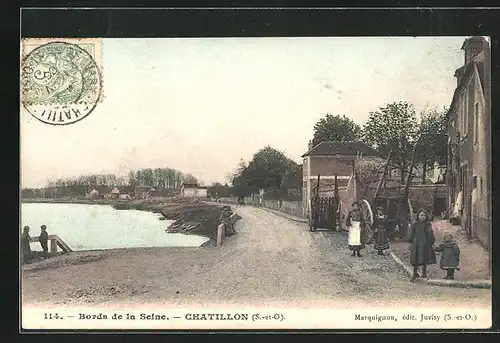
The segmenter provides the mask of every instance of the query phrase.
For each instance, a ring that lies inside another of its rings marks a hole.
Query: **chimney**
[[[312,140],[309,140],[308,147],[308,151],[309,151],[313,148],[313,144]]]
[[[472,37],[465,40],[463,44],[461,49],[464,50],[465,56],[465,64],[467,64],[471,61],[479,54],[484,50],[484,45],[488,43],[485,38],[480,36],[475,36],[477,37]]]
[[[457,83],[457,87],[459,86],[461,81],[464,74],[465,67],[461,67],[455,71],[454,77],[456,78]]]

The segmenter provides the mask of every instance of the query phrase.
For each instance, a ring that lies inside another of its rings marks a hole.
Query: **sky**
[[[141,168],[169,167],[195,176],[205,184],[227,181],[227,176],[235,170],[241,158],[248,162],[256,152],[267,145],[282,151],[299,164],[313,133],[313,125],[328,113],[346,115],[361,125],[368,119],[369,113],[392,101],[410,101],[418,112],[426,108],[449,106],[456,86],[454,71],[464,63],[464,54],[460,49],[465,37],[324,38],[213,38],[102,39],[103,100],[87,118],[67,126],[54,126],[41,123],[21,107],[21,183],[23,187],[43,187],[48,179],[65,178],[96,173],[113,173],[119,176]]]

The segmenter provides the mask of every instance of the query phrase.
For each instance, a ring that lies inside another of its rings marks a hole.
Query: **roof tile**
[[[366,144],[361,142],[341,142],[325,141],[320,143],[314,147],[301,157],[309,156],[328,155],[326,156],[335,155],[344,155],[342,156],[350,155],[354,156],[358,154],[358,152],[363,154],[363,156],[379,156],[378,151],[370,147]]]

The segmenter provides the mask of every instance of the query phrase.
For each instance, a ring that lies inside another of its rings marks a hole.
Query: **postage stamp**
[[[47,124],[54,125],[67,125],[75,123],[88,116],[102,99],[102,93],[101,40],[97,39],[27,39],[22,41],[21,78],[21,102],[25,109],[35,118]]]

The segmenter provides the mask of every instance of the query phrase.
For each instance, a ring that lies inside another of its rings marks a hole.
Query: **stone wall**
[[[437,192],[436,191],[436,185],[417,185],[410,187],[409,193],[409,197],[411,202],[412,207],[416,212],[419,208],[423,208],[433,215],[440,215],[440,213],[433,213],[434,197],[435,193],[437,198],[446,198],[447,194],[446,185],[438,185]]]
[[[282,205],[280,210],[283,212],[288,213],[295,216],[304,217],[304,214],[301,201],[283,201]]]
[[[333,179],[321,179],[320,177],[319,188],[320,192],[327,192],[334,191],[335,187],[335,180]],[[338,177],[337,182],[337,186],[340,188],[346,187],[348,185],[349,179],[339,179]],[[313,193],[316,188],[318,183],[317,179],[314,179],[310,180],[310,186],[312,191],[311,194],[313,194]]]
[[[317,176],[318,174],[327,176],[332,176],[336,174],[340,176],[348,176],[352,174],[352,162],[348,161],[344,161],[340,159],[333,157],[322,157],[310,156],[310,170],[311,176]]]
[[[489,251],[491,250],[490,244],[491,240],[491,220],[487,218],[482,218],[478,216],[472,217],[473,235],[477,239],[485,249]]]
[[[300,217],[304,217],[302,205],[302,201],[291,201],[269,200],[263,200],[261,204],[259,204],[258,196],[253,197],[247,197],[243,199],[246,205],[262,206],[263,207]],[[237,204],[237,198],[221,198],[220,201],[224,203]]]
[[[275,210],[280,210],[280,203],[282,203],[278,200],[263,200],[262,205],[264,207],[269,208]]]

